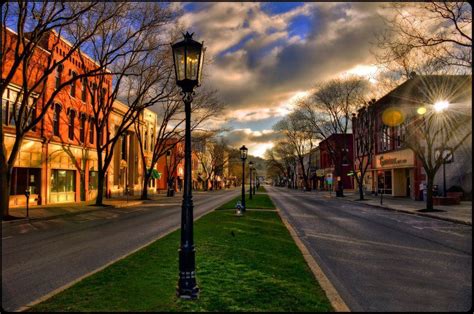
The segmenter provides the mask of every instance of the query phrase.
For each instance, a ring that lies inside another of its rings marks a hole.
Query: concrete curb
[[[349,308],[335,288],[324,273],[312,256],[307,248],[300,239],[297,234],[287,220],[280,214],[280,210],[278,208],[276,209],[282,221],[292,237],[294,241],[300,250],[305,260],[313,273],[313,274],[328,298],[332,306],[336,312],[350,312]]]
[[[94,274],[103,270],[113,264],[129,256],[150,245],[156,241],[160,239],[181,228],[181,226],[178,226],[171,229],[163,234],[139,247],[121,256],[90,272],[64,285],[41,297],[31,302],[25,306],[23,306],[11,312],[24,312],[28,310],[32,307],[46,300],[63,291],[84,279]],[[192,221],[195,221],[208,214],[216,210],[213,209],[200,215],[195,217]]]
[[[447,217],[442,217],[428,213],[419,212],[415,212],[407,210],[399,209],[388,207],[381,205],[370,204],[348,199],[343,199],[341,200],[349,203],[353,203],[365,205],[376,208],[395,211],[403,213],[427,217],[435,219],[447,221],[451,222],[456,223],[472,226],[472,222],[470,222],[459,219]]]

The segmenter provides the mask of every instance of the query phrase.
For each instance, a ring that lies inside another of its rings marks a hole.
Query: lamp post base
[[[186,273],[180,273],[180,277],[177,288],[176,289],[176,294],[179,298],[187,300],[194,300],[198,298],[199,296],[199,288],[197,285],[195,277],[194,272]]]

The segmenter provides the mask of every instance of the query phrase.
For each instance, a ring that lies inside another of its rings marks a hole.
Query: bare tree
[[[354,169],[353,171],[354,177],[358,185],[360,200],[364,200],[364,179],[367,172],[373,161],[375,153],[375,140],[374,135],[376,131],[377,114],[372,105],[375,101],[375,98],[369,102],[367,107],[366,105],[358,110],[357,118],[354,113],[353,118],[352,130],[354,138],[354,161],[353,165]]]
[[[10,112],[9,120],[13,122],[15,129],[15,139],[9,155],[6,151],[3,109],[0,113],[0,183],[2,215],[6,218],[9,214],[9,197],[12,171],[25,135],[36,127],[43,119],[56,98],[65,88],[78,80],[97,75],[103,71],[105,67],[83,68],[82,72],[58,84],[54,90],[49,89],[48,80],[55,71],[62,66],[64,62],[74,55],[79,53],[82,46],[97,34],[98,30],[115,16],[124,4],[117,4],[107,10],[99,2],[33,2],[20,1],[16,2],[1,2],[2,20],[1,30],[2,44],[1,49],[2,54],[0,92],[3,96],[7,88],[12,83],[18,86],[20,90],[10,106],[15,109]],[[64,37],[69,43],[69,50],[62,55],[50,53],[56,50]]]
[[[427,196],[426,211],[433,211],[433,189],[434,179],[437,172],[449,156],[437,152],[448,150],[453,153],[459,150],[466,150],[468,155],[472,154],[472,148],[468,148],[467,142],[472,140],[472,76],[440,76],[438,77],[419,78],[420,83],[415,93],[407,100],[413,105],[409,108],[403,108],[406,112],[406,122],[402,125],[404,134],[401,141],[415,153],[416,158],[421,161],[427,178]],[[435,103],[441,99],[450,103],[449,107],[445,109],[436,108]],[[425,110],[419,111],[420,106]]]
[[[150,163],[146,164],[144,145],[144,134],[136,125],[135,128],[138,139],[142,161],[144,165],[148,165],[149,168],[145,167],[143,175],[144,180],[141,198],[148,199],[148,193],[147,186],[152,174],[153,169],[160,158],[165,155],[168,150],[173,149],[176,145],[184,140],[184,127],[185,119],[183,103],[177,92],[177,88],[173,88],[172,91],[164,100],[155,102],[153,106],[154,110],[158,112],[158,116],[156,137],[152,142],[152,154],[150,158]],[[191,110],[192,115],[191,130],[199,130],[205,121],[218,114],[222,111],[224,104],[218,99],[216,91],[203,90],[198,93],[194,99]]]
[[[140,113],[143,109],[169,97],[170,91],[168,87],[172,73],[169,68],[169,63],[164,59],[160,58],[165,52],[169,48],[162,35],[165,28],[173,19],[174,13],[159,3],[136,3],[126,3],[118,15],[100,27],[96,35],[91,40],[87,47],[89,53],[101,67],[106,66],[106,70],[88,86],[89,91],[93,100],[91,125],[94,129],[97,136],[95,143],[98,159],[98,194],[96,200],[96,205],[102,205],[103,201],[105,177],[113,156],[114,148],[124,132],[132,128]],[[111,131],[111,116],[115,109],[114,104],[116,100],[122,98],[127,106],[122,113],[120,121],[116,122]],[[102,3],[100,4],[114,6],[116,3]]]
[[[310,190],[308,175],[304,161],[304,156],[311,151],[315,143],[314,133],[304,119],[304,112],[298,108],[280,121],[274,126],[274,129],[283,133],[287,142],[293,149],[298,163],[301,168],[302,172],[304,188]]]
[[[295,175],[296,171],[297,159],[294,147],[285,140],[278,140],[272,149],[275,160],[280,162],[283,167],[283,174],[286,179],[286,183],[288,188],[296,188],[296,184]],[[291,177],[294,179],[290,182]]]
[[[267,176],[272,178],[279,186],[282,182],[284,177],[288,177],[288,173],[283,161],[278,159],[277,159],[274,146],[271,148],[266,150],[264,155],[266,168]]]
[[[446,68],[457,69],[464,72],[470,72],[472,65],[472,7],[467,1],[455,2],[431,2],[412,3],[404,2],[386,4],[389,12],[383,17],[387,28],[376,36],[375,45],[378,49],[373,51],[379,62],[392,69],[401,70],[401,74],[407,79],[412,71],[426,74],[443,72]]]
[[[322,141],[327,139],[334,134],[343,134],[345,140],[345,135],[351,132],[351,114],[359,108],[364,103],[367,96],[368,84],[367,80],[359,77],[347,77],[345,78],[337,78],[317,85],[314,93],[299,103],[298,107],[301,112],[303,123],[307,124],[312,131],[314,137]],[[335,167],[335,176],[342,176],[342,171],[341,164],[337,162],[342,153],[342,158],[348,158],[345,155],[347,151],[347,142],[341,143],[325,141],[330,157]],[[337,188],[337,196],[343,196],[343,182],[339,180]]]

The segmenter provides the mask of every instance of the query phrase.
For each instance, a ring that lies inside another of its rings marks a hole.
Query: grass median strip
[[[261,194],[256,194],[252,196],[252,199],[249,199],[249,195],[246,194],[245,203],[246,201],[246,208],[249,209],[275,209],[275,207],[272,201],[268,195],[263,193]],[[236,203],[241,200],[241,196],[238,196],[227,203],[221,206],[219,209],[234,209],[234,211],[236,207]]]
[[[311,272],[299,250],[276,212],[264,211],[247,212],[243,217],[236,217],[233,210],[213,211],[195,222],[196,264],[197,281],[201,290],[199,299],[195,301],[184,301],[176,298],[175,293],[178,271],[178,262],[179,230],[174,232],[126,258],[91,276],[51,298],[33,307],[31,311],[227,311],[251,311],[284,312],[307,311],[332,311],[330,303]]]

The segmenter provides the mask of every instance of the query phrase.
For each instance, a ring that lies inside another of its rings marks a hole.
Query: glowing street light
[[[441,112],[448,108],[450,104],[449,103],[448,101],[444,100],[439,100],[441,101],[437,101],[434,105],[434,108],[436,112]]]

